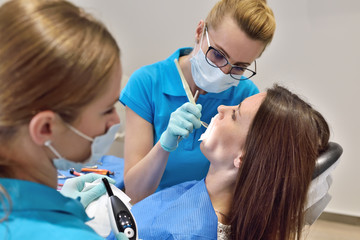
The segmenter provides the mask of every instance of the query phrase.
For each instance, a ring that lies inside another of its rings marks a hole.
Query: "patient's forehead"
[[[258,109],[265,98],[267,94],[266,92],[263,92],[256,94],[245,99],[243,101],[241,104],[241,107],[247,109],[247,108],[251,108],[256,111]]]

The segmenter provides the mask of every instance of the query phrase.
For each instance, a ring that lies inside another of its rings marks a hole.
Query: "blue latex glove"
[[[121,233],[116,234],[116,239],[119,240],[129,240],[124,233],[120,232]]]
[[[81,176],[66,180],[60,192],[63,195],[71,198],[76,199],[80,196],[80,201],[84,207],[85,208],[93,201],[101,196],[106,193],[106,190],[104,184],[99,184],[83,192],[82,191],[86,182],[90,183],[98,179],[103,178],[106,176],[98,174],[93,173],[89,173]],[[115,184],[115,180],[112,179],[108,177],[106,177],[108,179],[109,183]]]
[[[201,121],[200,121],[202,106],[199,104],[195,105],[189,102],[187,102],[180,107],[170,115],[169,123],[167,128],[162,134],[160,138],[160,143],[163,149],[169,152],[174,151],[177,147],[179,142],[182,138],[186,138],[192,132],[194,128],[197,129],[201,127]]]

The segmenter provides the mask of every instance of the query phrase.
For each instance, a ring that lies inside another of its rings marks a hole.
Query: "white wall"
[[[195,34],[195,29],[200,19],[205,18],[208,12],[217,0],[180,0],[176,1],[172,0],[153,0],[149,1],[139,0],[70,0],[85,8],[91,12],[100,17],[117,39],[122,52],[122,57],[125,74],[129,75],[135,70],[143,65],[148,64],[164,59],[180,47],[193,45]]]
[[[334,174],[334,181],[330,191],[333,198],[326,211],[336,213],[360,216],[360,163],[356,150],[360,143],[359,139],[360,133],[360,111],[358,105],[359,84],[358,73],[360,66],[359,58],[360,54],[360,0],[267,0],[274,11],[277,22],[277,31],[272,44],[258,61],[258,74],[253,80],[262,90],[276,82],[282,82],[301,95],[305,96],[327,119],[332,129],[332,135],[331,140],[340,143],[344,149],[341,162]],[[196,26],[200,19],[204,18],[216,0],[154,0],[150,1],[130,0],[71,0],[97,16],[106,24],[117,40],[121,48],[124,74],[128,75],[141,66],[166,58],[178,48],[193,45]]]

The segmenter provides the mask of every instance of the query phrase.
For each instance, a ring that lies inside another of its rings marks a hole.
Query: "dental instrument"
[[[198,89],[196,92],[194,97],[192,94],[190,88],[182,72],[179,64],[177,59],[174,59],[175,64],[177,68],[183,85],[185,92],[190,103],[196,105],[195,98],[196,100],[198,93]],[[200,120],[201,124],[206,128],[208,127],[208,124]]]
[[[88,168],[83,168],[82,167],[81,172],[91,172],[103,175],[108,175],[106,176],[114,175],[114,172],[110,171],[106,169],[102,169]]]
[[[57,174],[58,179],[65,179],[68,177],[62,173],[58,170],[57,171],[58,176]]]
[[[77,176],[81,176],[85,174],[84,173],[80,173],[75,170],[76,169],[72,168],[69,170],[70,174]]]
[[[113,194],[112,190],[108,181],[106,178],[101,178],[104,184],[109,197],[108,206],[109,215],[111,228],[115,235],[116,235],[120,232],[124,233],[129,240],[137,240],[138,238],[137,228],[136,224],[135,219],[129,209],[118,197]]]
[[[195,103],[198,96],[199,91],[197,89],[195,93],[195,94],[193,98],[194,98],[194,101]],[[207,123],[200,120],[200,121],[203,127],[204,126],[206,128],[208,128],[208,124]]]

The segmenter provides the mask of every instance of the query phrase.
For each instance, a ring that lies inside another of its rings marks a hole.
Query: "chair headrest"
[[[329,142],[327,150],[320,155],[316,161],[315,169],[313,174],[312,179],[314,179],[320,175],[333,165],[339,159],[343,152],[343,148],[337,143],[333,142]]]

